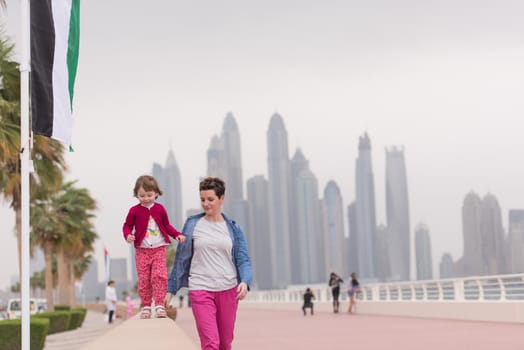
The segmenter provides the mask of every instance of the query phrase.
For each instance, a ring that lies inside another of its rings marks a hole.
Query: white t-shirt
[[[163,236],[156,222],[151,215],[149,217],[147,230],[144,238],[140,246],[142,248],[156,248],[161,246],[168,245]],[[146,208],[150,209],[154,204],[152,205]]]
[[[233,263],[232,256],[232,241],[225,221],[217,222],[211,221],[201,218],[196,225],[193,234],[193,254],[189,276],[189,290],[225,291],[232,288],[237,285],[237,278],[236,269]]]

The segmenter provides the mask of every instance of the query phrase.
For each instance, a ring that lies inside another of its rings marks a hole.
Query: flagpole
[[[21,147],[20,151],[21,167],[21,274],[20,278],[21,298],[22,305],[21,310],[21,346],[21,350],[30,350],[30,278],[29,274],[30,256],[30,239],[29,235],[30,225],[29,214],[30,216],[29,205],[30,200],[29,193],[30,141],[29,136],[29,82],[30,60],[30,8],[29,0],[21,0],[21,39],[22,44],[20,70],[21,88],[21,110],[20,135]]]

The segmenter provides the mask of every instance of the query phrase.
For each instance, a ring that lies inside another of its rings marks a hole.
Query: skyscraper
[[[466,195],[463,206],[463,224],[464,246],[464,254],[457,266],[462,276],[499,274],[506,272],[506,258],[505,256],[506,246],[500,208],[498,201],[494,195],[488,194],[481,200],[478,194],[471,192]]]
[[[497,199],[494,195],[488,193],[483,197],[482,202],[481,230],[482,240],[482,258],[484,265],[483,273],[487,275],[506,273],[505,254],[505,243],[504,230],[502,224],[502,216],[500,206]]]
[[[240,135],[236,121],[232,113],[228,112],[224,120],[221,136],[219,137],[215,135],[212,139],[207,154],[208,157],[207,176],[218,177],[222,178],[226,183],[226,193],[223,210],[229,216],[233,218],[244,228],[248,227],[248,210],[247,203],[243,197],[243,184]]]
[[[221,139],[218,135],[214,135],[211,140],[210,145],[207,152],[207,170],[206,174],[210,177],[218,177],[225,180],[226,178],[226,173],[225,164],[226,164],[224,152],[224,147],[223,143]]]
[[[294,181],[296,185],[295,199],[291,202],[298,208],[296,219],[299,237],[297,241],[293,241],[293,246],[299,246],[298,250],[300,266],[300,279],[302,283],[318,283],[325,280],[325,270],[323,244],[323,234],[321,230],[320,219],[321,214],[318,190],[318,181],[310,169],[303,169]]]
[[[509,244],[509,264],[510,273],[520,273],[524,272],[524,209],[513,209],[509,211],[509,238],[508,236]]]
[[[290,275],[291,271],[289,251],[290,251],[290,224],[289,220],[290,214],[289,206],[290,194],[290,165],[287,134],[282,117],[276,112],[271,118],[267,134],[268,160],[269,204],[270,209],[271,261],[273,284],[274,287],[281,288],[285,287],[291,282]]]
[[[376,268],[377,274],[376,276],[379,280],[384,281],[391,279],[391,257],[391,247],[392,247],[390,234],[389,236],[388,231],[388,227],[383,224],[379,224],[376,229]]]
[[[371,145],[369,137],[366,133],[359,138],[359,154],[356,163],[356,198],[355,202],[356,218],[356,234],[359,274],[362,279],[373,279],[377,277],[376,264],[376,225],[375,202],[374,181],[371,156]]]
[[[269,220],[269,198],[268,183],[263,175],[257,175],[247,180],[247,200],[249,204],[249,218],[250,226],[246,233],[246,237],[250,254],[251,254],[255,286],[260,289],[269,289],[273,288],[271,263],[271,246]]]
[[[409,207],[408,190],[404,152],[403,148],[392,147],[386,150],[386,208],[388,235],[390,235],[389,244],[391,244],[390,250],[391,254],[390,257],[391,277],[395,280],[410,280],[410,245],[411,241],[410,236],[410,228]]]
[[[432,257],[430,236],[428,227],[421,223],[416,226],[415,231],[415,244],[417,279],[420,280],[428,280],[433,279],[433,272]]]
[[[345,259],[344,253],[349,250],[344,248],[345,241],[344,236],[343,202],[339,187],[334,180],[330,180],[326,185],[324,189],[324,197],[322,202],[323,214],[323,226],[324,237],[323,241],[325,242],[324,253],[326,270],[325,272],[327,276],[328,271],[336,271],[343,276],[348,276],[351,272]]]
[[[152,174],[157,180],[162,191],[163,191],[163,195],[158,198],[158,202],[164,205],[168,214],[170,221],[177,230],[182,230],[183,218],[181,179],[181,174],[172,149],[170,149],[167,156],[166,162],[164,167],[157,163],[153,163]]]
[[[453,261],[453,259],[450,253],[444,253],[441,259],[441,260],[439,268],[439,273],[440,271],[439,277],[442,279],[448,278],[452,278],[456,277],[455,269],[455,265]]]
[[[457,263],[457,268],[459,275],[464,276],[483,275],[482,246],[481,224],[482,204],[479,195],[472,191],[466,195],[463,203],[462,212],[463,234],[464,241],[462,258]]]
[[[224,156],[226,173],[225,177],[227,192],[227,200],[223,203],[229,208],[234,202],[243,200],[243,183],[242,170],[241,151],[240,136],[237,124],[233,115],[230,111],[225,118],[222,131],[221,138],[224,149]]]
[[[299,219],[303,219],[302,217],[298,218],[299,211],[302,209],[298,207],[297,203],[298,180],[301,172],[309,170],[309,163],[299,147],[290,161],[290,185],[289,190],[290,206],[289,208],[290,242],[299,242],[303,237],[304,232],[299,230]],[[291,283],[298,284],[309,282],[309,280],[305,278],[305,274],[303,273],[304,265],[301,256],[303,252],[303,247],[299,244],[291,244],[290,249],[291,279]]]

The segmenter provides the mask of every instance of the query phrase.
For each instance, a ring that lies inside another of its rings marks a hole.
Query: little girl
[[[136,250],[136,265],[138,280],[138,293],[141,300],[141,307],[140,318],[147,319],[151,317],[151,304],[154,299],[156,317],[163,318],[167,316],[163,303],[167,288],[166,249],[170,242],[169,235],[182,244],[186,238],[170,224],[166,210],[162,205],[155,201],[162,193],[155,178],[144,174],[137,179],[134,189],[134,196],[139,200],[139,204],[131,207],[123,225],[123,234],[128,243],[134,242]]]

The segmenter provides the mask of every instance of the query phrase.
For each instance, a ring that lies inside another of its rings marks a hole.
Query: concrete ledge
[[[137,314],[136,316],[123,322],[123,323],[82,347],[81,350],[121,349],[132,350],[137,349],[173,350],[173,349],[196,350],[201,349],[193,341],[175,322],[168,318],[140,319]]]

